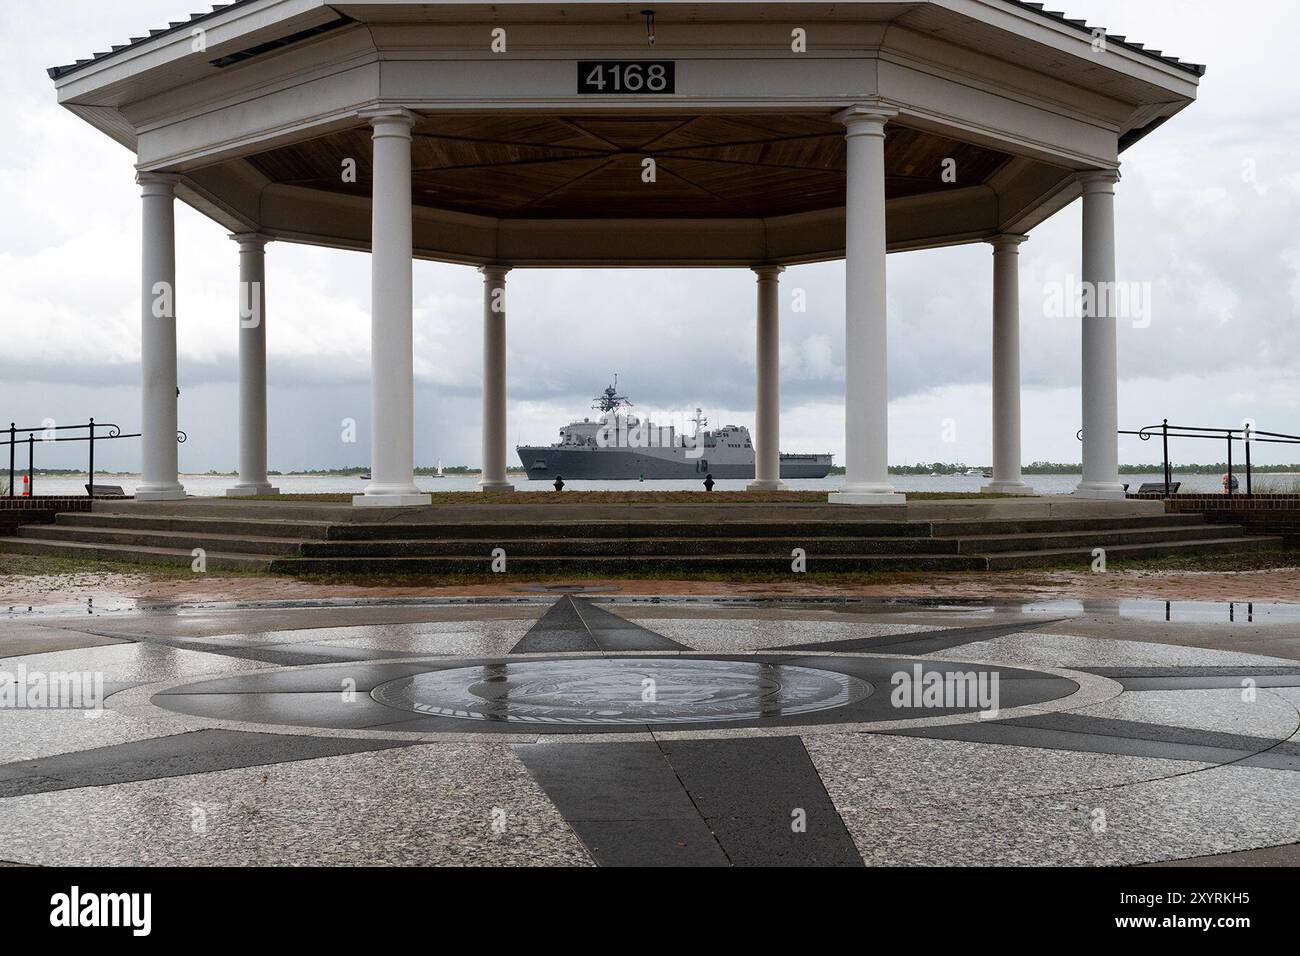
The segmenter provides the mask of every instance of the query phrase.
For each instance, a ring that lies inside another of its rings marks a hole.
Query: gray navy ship
[[[710,432],[700,409],[696,409],[693,435],[677,435],[674,426],[660,427],[623,410],[632,405],[625,396],[617,395],[617,379],[592,404],[601,414],[598,419],[585,418],[560,429],[560,442],[549,446],[517,446],[517,452],[530,480],[578,479],[619,480],[691,479],[711,475],[716,479],[751,479],[755,477],[754,450],[748,428],[731,424]],[[831,454],[780,454],[780,478],[825,478],[833,465]]]

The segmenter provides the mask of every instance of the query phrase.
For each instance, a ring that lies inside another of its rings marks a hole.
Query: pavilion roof
[[[231,0],[231,2],[217,4],[210,11],[192,14],[187,20],[173,21],[166,27],[150,30],[147,35],[131,38],[125,43],[112,46],[109,50],[98,52],[69,64],[47,68],[47,74],[56,80],[96,63],[109,59],[159,37],[192,28],[196,24],[216,16],[229,9],[250,3],[255,0]],[[1207,71],[1205,65],[1184,62],[1159,50],[1148,49],[1142,44],[1122,36],[1105,34],[1108,42],[1200,77]],[[1005,0],[1015,6],[1035,13],[1040,16],[1071,27],[1092,36],[1094,28],[1085,21],[1068,17],[1061,12],[1047,10],[1044,4],[1025,0]]]
[[[1207,67],[1203,64],[1185,62],[1160,50],[1151,49],[1136,41],[1129,40],[1126,36],[1105,33],[1106,41],[1183,70],[1199,77],[1205,74]],[[1068,17],[1063,12],[1046,10],[1045,4],[1023,0],[1006,0],[1016,6],[1033,11],[1042,16],[1068,25],[1091,36],[1095,28],[1083,20]]]
[[[97,52],[88,57],[78,59],[74,63],[47,68],[47,72],[51,79],[58,79],[92,64],[106,60],[158,37],[174,33],[191,27],[196,23],[213,17],[228,9],[252,2],[252,0],[231,0],[231,2],[217,4],[210,11],[191,14],[187,20],[173,21],[166,27],[149,30],[147,35],[130,38],[127,43],[112,45],[109,50]]]

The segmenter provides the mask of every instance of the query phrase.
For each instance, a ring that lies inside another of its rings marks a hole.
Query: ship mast
[[[608,386],[601,395],[597,397],[592,406],[593,408],[605,413],[614,412],[623,405],[633,405],[626,397],[617,394],[617,373],[615,373],[614,383]]]
[[[695,417],[691,420],[695,426],[693,438],[698,439],[700,436],[701,428],[708,425],[708,420],[702,416],[702,409],[697,406]]]

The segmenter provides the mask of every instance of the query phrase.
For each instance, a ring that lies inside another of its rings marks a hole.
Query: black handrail
[[[1265,443],[1300,444],[1300,436],[1258,430],[1248,426],[1241,428],[1229,428],[1171,425],[1166,418],[1160,424],[1145,426],[1138,430],[1119,430],[1118,434],[1138,437],[1143,441],[1148,441],[1157,434],[1161,435],[1163,445],[1164,497],[1171,498],[1172,471],[1169,453],[1169,438],[1192,438],[1225,441],[1227,445],[1227,463],[1228,471],[1225,482],[1225,494],[1231,497],[1233,493],[1233,441],[1243,442],[1245,454],[1246,494],[1248,498],[1253,497],[1252,476],[1251,445],[1256,442]],[[1076,435],[1081,441],[1083,432],[1081,428]]]
[[[9,498],[16,497],[15,476],[15,449],[18,444],[25,443],[28,447],[28,495],[34,494],[34,450],[37,432],[43,433],[69,431],[86,431],[85,435],[42,437],[40,442],[88,442],[88,494],[93,498],[94,478],[94,453],[96,441],[141,437],[141,433],[122,433],[119,425],[112,423],[96,423],[92,417],[85,425],[19,427],[12,421],[8,429],[8,439],[0,442],[0,446],[9,446]],[[187,442],[186,432],[177,430],[177,443]],[[28,432],[27,437],[21,440],[16,437],[19,432]]]

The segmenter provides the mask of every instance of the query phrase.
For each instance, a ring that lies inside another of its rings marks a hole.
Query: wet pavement
[[[850,865],[1129,864],[1261,851],[1291,859],[1300,830],[1300,607],[1278,602],[934,598],[633,594],[612,587],[571,593],[540,589],[458,599],[414,596],[141,603],[132,601],[13,607],[0,621],[0,820],[0,860],[38,864],[265,864]],[[66,699],[83,678],[96,692]]]

